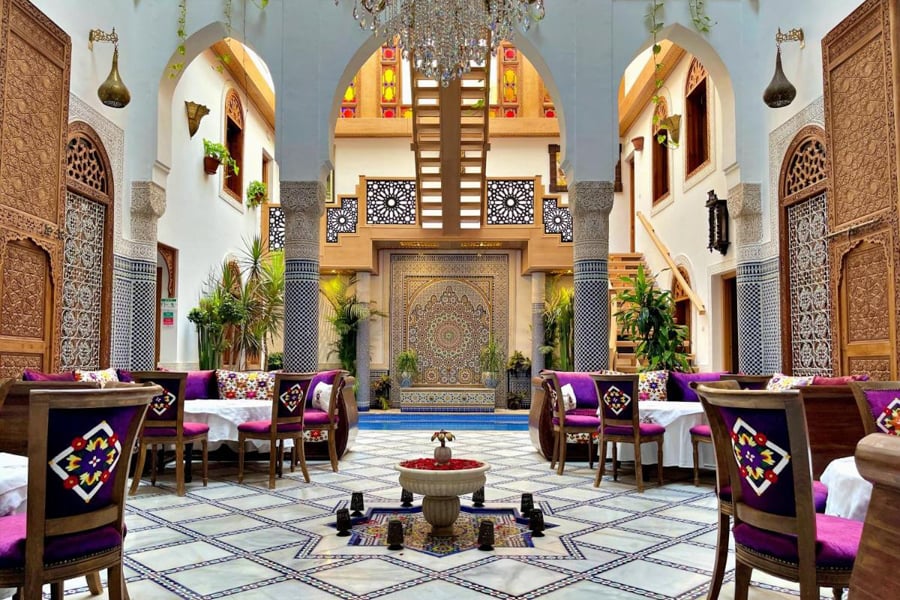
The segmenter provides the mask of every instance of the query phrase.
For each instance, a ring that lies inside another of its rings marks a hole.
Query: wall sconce
[[[718,198],[714,190],[708,191],[708,198],[706,205],[708,212],[709,241],[708,246],[709,251],[717,250],[723,255],[725,255],[730,244],[729,237],[729,230],[727,200]]]
[[[118,36],[113,28],[110,34],[100,29],[91,29],[89,33],[89,49],[93,50],[93,42],[109,42],[114,44],[114,50],[111,70],[108,76],[98,89],[98,97],[104,105],[114,108],[124,108],[130,101],[130,93],[120,77],[118,70]]]
[[[186,111],[189,129],[189,134],[191,138],[198,130],[200,122],[204,116],[208,115],[210,111],[209,108],[204,105],[189,101],[185,101]]]
[[[799,42],[801,49],[806,47],[802,28],[794,28],[785,33],[779,28],[776,34],[776,55],[775,72],[770,83],[764,92],[763,99],[766,105],[772,108],[779,108],[787,106],[793,101],[796,95],[796,88],[789,82],[784,73],[782,67],[780,48],[782,42],[793,41]]]

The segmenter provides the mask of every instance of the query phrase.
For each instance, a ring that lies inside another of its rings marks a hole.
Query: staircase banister
[[[701,315],[706,313],[705,305],[700,298],[683,277],[677,267],[667,247],[659,237],[650,221],[641,211],[637,211],[637,216],[640,221],[659,252],[672,272],[673,276],[685,292],[693,304]]]

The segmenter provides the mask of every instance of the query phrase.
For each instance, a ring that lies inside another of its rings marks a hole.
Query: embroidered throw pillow
[[[570,384],[566,384],[561,387],[561,391],[564,409],[566,413],[573,410],[577,407],[577,402],[573,386]]]
[[[311,407],[316,410],[328,412],[333,388],[333,385],[330,385],[323,382],[319,382],[314,389],[311,403]]]
[[[813,381],[813,376],[797,377],[790,376],[780,373],[774,373],[766,387],[766,391],[780,392],[787,391],[799,386],[811,385]]]
[[[869,381],[869,374],[856,374],[854,375],[848,375],[836,377],[826,377],[815,375],[813,378],[812,385],[845,385],[852,381]]]
[[[119,379],[115,368],[110,368],[106,369],[94,371],[75,370],[75,381],[85,381],[98,382],[102,384],[106,382],[111,382],[119,381]]]
[[[264,371],[237,372],[217,369],[216,374],[219,391],[219,397],[223,399],[246,399],[271,400],[274,393],[274,375]]]
[[[667,401],[667,394],[666,389],[668,377],[668,371],[664,370],[648,371],[639,373],[639,400],[663,401]]]

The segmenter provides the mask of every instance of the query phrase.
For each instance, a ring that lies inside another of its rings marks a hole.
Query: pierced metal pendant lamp
[[[779,45],[776,52],[775,72],[771,81],[764,92],[763,99],[766,105],[772,108],[779,108],[787,106],[793,101],[796,95],[796,89],[786,77],[783,71],[782,66],[781,54]]]

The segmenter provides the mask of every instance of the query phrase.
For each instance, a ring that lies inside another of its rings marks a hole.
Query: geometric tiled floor
[[[331,528],[336,510],[347,505],[351,492],[364,491],[366,507],[399,507],[400,488],[392,466],[401,460],[432,455],[431,431],[361,431],[352,451],[342,460],[338,474],[325,462],[310,462],[311,484],[305,484],[299,472],[285,475],[270,492],[263,464],[251,464],[244,485],[236,485],[236,467],[231,464],[211,464],[209,487],[203,488],[196,476],[185,497],[175,497],[171,476],[163,477],[157,488],[143,482],[137,495],[127,500],[126,577],[133,600],[172,598],[294,599],[313,600],[331,598],[453,600],[484,598],[608,599],[705,597],[714,551],[716,514],[711,482],[698,488],[687,482],[656,487],[651,481],[643,494],[636,493],[632,474],[621,475],[619,483],[607,478],[598,490],[592,486],[594,474],[584,463],[569,463],[564,476],[557,476],[533,450],[526,432],[455,431],[454,456],[486,460],[492,465],[486,489],[486,505],[517,506],[522,492],[531,492],[552,528],[530,548],[501,548],[489,553],[472,550],[440,557],[409,550],[390,552],[381,547],[351,546]],[[755,572],[751,600],[782,599],[796,594],[796,585]],[[67,598],[90,598],[82,578],[68,583]],[[730,563],[727,582],[721,598],[733,598]]]

